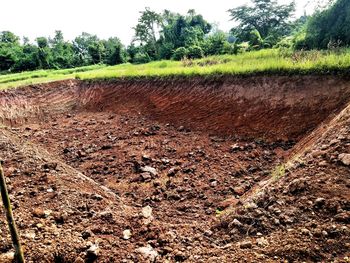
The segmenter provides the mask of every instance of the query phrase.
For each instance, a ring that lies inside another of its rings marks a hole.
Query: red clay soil
[[[0,131],[0,159],[3,159],[16,218],[27,260],[31,262],[298,262],[347,262],[350,255],[350,169],[345,159],[350,150],[350,111],[345,109],[350,97],[350,81],[344,78],[324,76],[265,77],[204,79],[92,82],[66,81],[0,92],[0,119],[5,126]],[[0,217],[0,262],[10,261],[12,248],[4,217]]]

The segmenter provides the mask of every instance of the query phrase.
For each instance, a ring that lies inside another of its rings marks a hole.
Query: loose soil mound
[[[147,80],[95,82],[66,81],[0,92],[0,119],[4,126],[0,134],[0,158],[4,160],[16,217],[27,259],[34,262],[167,262],[234,262],[317,261],[342,260],[349,255],[350,173],[346,154],[350,152],[350,113],[347,107],[350,97],[350,81],[344,78],[320,76],[266,77],[202,79]],[[0,218],[0,229],[4,234],[0,242],[2,261],[10,257],[11,245],[4,218]]]

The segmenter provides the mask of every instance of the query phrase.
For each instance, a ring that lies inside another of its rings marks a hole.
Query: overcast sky
[[[124,44],[129,44],[133,35],[132,27],[136,25],[139,14],[145,7],[149,7],[153,10],[160,12],[165,9],[184,14],[190,9],[194,9],[210,22],[218,23],[220,29],[227,31],[233,26],[233,22],[231,21],[227,10],[249,2],[248,0],[215,0],[213,1],[205,0],[126,0],[122,1],[114,0],[6,0],[1,1],[0,26],[0,31],[7,30],[11,31],[20,36],[26,36],[33,40],[39,36],[53,36],[55,30],[62,30],[66,39],[71,40],[82,32],[86,32],[98,35],[101,38],[107,38],[111,36],[116,36],[120,38]],[[307,0],[296,0],[298,17],[302,14]],[[313,13],[312,6],[306,6],[307,13]],[[279,0],[280,3],[287,3],[291,0]]]

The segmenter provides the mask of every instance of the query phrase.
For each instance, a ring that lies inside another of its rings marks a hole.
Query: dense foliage
[[[38,37],[33,44],[26,37],[22,40],[11,32],[7,31],[0,32],[0,73],[27,71],[32,70],[62,69],[101,64],[114,65],[129,62],[136,64],[141,64],[153,61],[170,59],[177,60],[196,59],[214,55],[234,54],[267,48],[279,48],[291,50],[300,49],[332,49],[350,45],[350,0],[318,0],[323,6],[311,17],[304,16],[293,20],[293,15],[295,8],[294,2],[283,5],[278,4],[276,0],[251,0],[250,5],[244,5],[228,10],[230,15],[236,26],[228,33],[219,30],[215,25],[211,24],[193,10],[189,10],[185,15],[174,13],[168,10],[158,13],[147,8],[140,12],[140,16],[134,29],[134,38],[130,46],[124,47],[118,38],[100,39],[95,35],[84,33],[78,36],[72,41],[66,41],[61,31],[56,31],[54,38]],[[323,7],[325,3],[329,3],[327,7]]]
[[[239,41],[245,42],[246,41],[250,42],[251,46],[256,49],[267,47],[273,47],[282,37],[291,33],[292,23],[290,23],[290,19],[295,10],[295,3],[293,2],[287,5],[279,5],[276,0],[252,0],[252,5],[245,5],[229,10],[232,20],[239,22],[238,26],[232,29],[233,34],[238,37]]]
[[[71,42],[65,41],[61,31],[56,31],[55,35],[52,39],[44,37],[38,37],[35,44],[29,43],[28,39],[24,38],[21,44],[19,38],[9,31],[4,31],[0,33],[0,71],[20,71],[40,69],[60,69],[76,67],[102,63],[103,64],[114,65],[126,62],[126,53],[125,49],[118,38],[110,38],[107,40],[100,40],[97,36],[86,33],[83,33]]]
[[[328,9],[317,12],[314,16],[310,18],[304,30],[304,37],[299,40],[297,44],[298,48],[313,49],[318,49],[335,48],[341,46],[346,46],[350,44],[350,0],[338,0]]]

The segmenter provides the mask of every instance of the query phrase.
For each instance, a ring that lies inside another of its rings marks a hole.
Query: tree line
[[[293,49],[323,49],[338,46],[346,46],[350,44],[350,0],[334,0],[325,8],[317,10],[314,15],[309,17],[305,15],[294,19],[295,7],[294,1],[289,4],[281,5],[275,0],[251,0],[250,4],[241,6],[228,10],[230,16],[236,25],[230,32],[223,32],[217,26],[206,21],[202,15],[198,14],[193,9],[184,14],[175,13],[168,10],[158,13],[147,8],[140,12],[140,16],[134,29],[134,37],[131,44],[126,48],[116,36],[106,40],[100,39],[95,35],[84,32],[72,41],[65,41],[62,31],[56,31],[53,38],[38,37],[33,44],[25,37],[21,42],[19,37],[8,31],[0,32],[0,72],[15,72],[39,69],[58,69],[100,64],[114,65],[127,62],[134,63],[146,63],[150,61],[166,59],[180,60],[184,58],[201,58],[205,56],[235,53],[266,48],[282,47]]]

